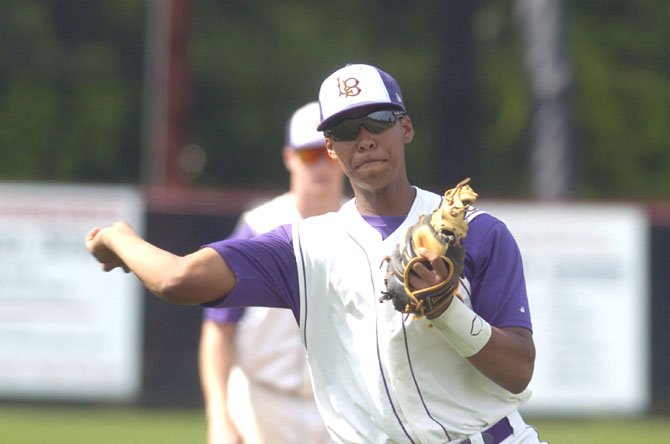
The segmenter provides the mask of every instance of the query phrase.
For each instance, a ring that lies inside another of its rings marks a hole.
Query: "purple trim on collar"
[[[397,229],[405,220],[407,216],[386,216],[366,215],[362,215],[363,219],[371,226],[377,230],[381,235],[384,240]]]

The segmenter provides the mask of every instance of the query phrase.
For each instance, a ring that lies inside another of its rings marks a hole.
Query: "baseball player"
[[[337,70],[324,80],[318,93],[322,119],[318,129],[325,132],[327,153],[337,161],[349,179],[355,197],[336,211],[280,227],[250,240],[229,240],[212,243],[187,256],[178,256],[145,242],[125,222],[91,230],[86,237],[86,246],[106,271],[118,267],[134,272],[149,290],[168,302],[222,306],[255,305],[291,308],[300,329],[300,336],[307,353],[317,406],[333,439],[341,443],[448,443],[525,444],[541,442],[535,430],[525,423],[517,409],[530,397],[527,388],[533,372],[535,352],[521,257],[514,238],[503,223],[490,214],[465,205],[452,214],[459,222],[464,255],[453,268],[435,248],[404,248],[413,229],[428,214],[460,200],[461,184],[443,197],[411,185],[407,176],[404,151],[415,135],[398,82],[377,67],[355,63]],[[398,248],[417,255],[406,268],[406,293],[422,298],[409,315],[408,305],[385,302],[390,293],[384,264]],[[458,294],[435,293],[454,277],[454,268],[461,279]],[[431,307],[423,317],[422,303]]]
[[[332,443],[316,407],[308,372],[305,350],[300,340],[298,327],[290,310],[264,307],[204,308],[199,351],[201,380],[207,415],[209,444],[259,443],[278,444],[317,444]],[[337,210],[343,202],[343,176],[340,168],[326,153],[324,135],[316,129],[321,119],[318,102],[311,102],[298,109],[287,123],[283,159],[290,176],[290,191],[279,196],[243,214],[231,239],[247,239],[283,224],[287,224],[306,217]]]

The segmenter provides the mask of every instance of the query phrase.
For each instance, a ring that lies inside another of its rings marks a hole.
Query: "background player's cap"
[[[333,73],[323,81],[320,89],[319,96],[321,115],[321,122],[317,129],[322,132],[338,120],[341,116],[352,110],[363,107],[379,105],[381,107],[395,109],[406,112],[400,88],[395,79],[385,72],[373,66],[362,64],[349,64]]]
[[[295,149],[301,149],[317,147],[323,147],[325,142],[323,133],[317,130],[317,126],[320,121],[320,111],[318,102],[311,102],[296,110],[287,123],[285,134],[285,146]]]

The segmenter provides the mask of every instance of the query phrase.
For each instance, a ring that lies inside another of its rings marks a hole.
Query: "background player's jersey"
[[[305,355],[305,350],[300,340],[296,320],[291,311],[286,309],[261,307],[233,307],[229,308],[205,308],[203,317],[219,323],[237,323],[235,339],[237,352],[236,363],[253,383],[286,393],[307,397],[312,397],[312,392]],[[279,225],[287,224],[300,219],[294,195],[285,193],[243,214],[231,239],[245,239],[271,230]]]

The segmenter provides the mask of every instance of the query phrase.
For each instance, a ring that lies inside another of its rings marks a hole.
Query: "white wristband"
[[[466,358],[470,357],[478,353],[488,342],[492,333],[492,329],[489,323],[483,319],[466,305],[455,294],[450,304],[444,313],[431,321],[434,326],[443,338],[462,356]]]

